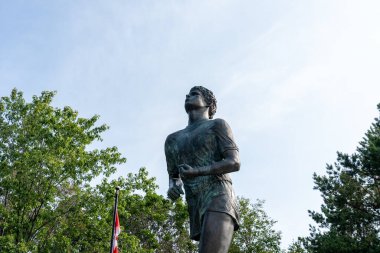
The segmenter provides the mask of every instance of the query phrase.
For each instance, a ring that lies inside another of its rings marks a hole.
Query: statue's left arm
[[[215,119],[215,125],[214,130],[217,138],[219,151],[222,155],[223,159],[206,166],[198,167],[194,168],[186,164],[179,165],[181,177],[193,177],[205,175],[212,175],[223,174],[238,171],[240,168],[240,161],[238,149],[236,144],[235,144],[231,129],[225,121],[221,119]]]
[[[181,177],[193,177],[205,175],[212,175],[223,174],[238,171],[240,168],[240,161],[238,153],[236,150],[229,150],[225,152],[225,157],[223,160],[219,161],[207,166],[200,167],[194,168],[186,164],[183,164],[179,165]]]

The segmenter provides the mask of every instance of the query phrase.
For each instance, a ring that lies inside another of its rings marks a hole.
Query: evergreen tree
[[[333,253],[371,253],[380,252],[380,119],[375,117],[375,121],[371,126],[360,143],[355,153],[351,155],[338,152],[337,161],[334,165],[326,165],[327,175],[322,176],[314,174],[315,189],[320,190],[324,203],[321,207],[321,213],[311,211],[310,214],[319,227],[311,227],[311,234],[305,241],[305,246],[310,252]],[[380,112],[380,103],[377,108]]]

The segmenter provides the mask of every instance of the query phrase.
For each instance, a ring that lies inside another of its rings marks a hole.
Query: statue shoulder
[[[215,118],[217,119],[213,119],[214,126],[218,128],[230,128],[228,124],[225,120],[220,118]]]
[[[170,143],[175,142],[178,138],[178,137],[182,135],[183,130],[178,130],[180,131],[177,131],[168,135],[165,142],[165,146],[170,145]]]
[[[212,127],[215,132],[222,135],[231,135],[232,137],[232,130],[228,123],[223,119],[219,119],[213,119],[214,123]]]

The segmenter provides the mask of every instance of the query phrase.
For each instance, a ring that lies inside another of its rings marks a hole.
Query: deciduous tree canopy
[[[77,209],[83,193],[81,189],[95,177],[102,174],[107,176],[116,171],[115,165],[126,162],[118,151],[116,147],[89,150],[89,145],[96,141],[101,139],[101,133],[108,129],[106,125],[94,126],[99,116],[94,116],[88,119],[78,117],[78,113],[69,107],[60,108],[54,108],[51,104],[54,92],[42,92],[41,96],[34,96],[31,103],[27,103],[24,99],[22,93],[14,89],[9,97],[2,97],[0,101],[0,232],[0,243],[3,253],[6,248],[11,251],[16,244],[18,251],[36,250],[53,241],[58,244],[71,244],[63,235],[59,235],[62,240],[58,240],[57,233],[61,230],[63,221],[72,215]]]
[[[258,200],[256,203],[252,204],[249,199],[243,198],[239,198],[238,200],[241,219],[241,228],[234,234],[234,238],[230,250],[231,253],[277,253],[281,251],[280,246],[281,236],[280,232],[274,230],[273,226],[276,222],[269,218],[263,208],[263,201]]]

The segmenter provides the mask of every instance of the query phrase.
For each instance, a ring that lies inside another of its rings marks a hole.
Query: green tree
[[[299,238],[297,241],[293,241],[288,247],[286,251],[283,252],[290,253],[305,253],[307,252],[303,245],[303,238]]]
[[[281,233],[273,229],[274,223],[276,222],[269,218],[263,208],[264,201],[260,200],[253,204],[248,199],[240,197],[238,199],[238,204],[240,212],[240,217],[241,221],[240,228],[234,235],[233,241],[230,248],[230,253],[276,253],[281,251],[280,247]]]
[[[136,175],[130,173],[126,178],[120,177],[117,181],[113,181],[111,185],[121,187],[119,202],[119,213],[122,229],[125,233],[120,236],[120,250],[123,252],[139,252],[186,253],[197,252],[197,247],[190,239],[188,234],[189,226],[187,208],[180,198],[175,204],[156,192],[158,187],[155,182],[155,178],[149,178],[146,169],[142,168]],[[103,199],[110,199],[113,188],[104,179],[102,184],[97,187],[105,198]],[[104,195],[107,191],[109,196]],[[130,237],[134,237],[132,241]]]
[[[9,97],[2,97],[0,101],[0,252],[108,252],[110,239],[115,186],[121,187],[118,209],[122,230],[119,239],[119,248],[121,252],[196,252],[196,246],[188,237],[188,216],[185,204],[181,201],[173,203],[156,193],[157,187],[154,178],[149,177],[147,171],[143,168],[136,174],[129,174],[116,180],[109,181],[108,176],[115,172],[117,164],[123,164],[125,160],[115,147],[103,149],[90,149],[90,145],[97,141],[101,141],[101,134],[109,128],[105,125],[95,126],[98,116],[87,119],[78,117],[78,113],[69,107],[61,109],[52,107],[53,92],[44,92],[39,96],[34,96],[30,103],[25,101],[21,92],[14,89]],[[96,176],[104,176],[100,185],[92,186],[88,183]]]
[[[14,89],[9,97],[1,97],[0,102],[0,235],[0,252],[20,252],[33,251],[37,250],[41,242],[47,242],[56,235],[58,221],[67,218],[70,214],[75,209],[81,195],[80,189],[97,176],[102,174],[107,176],[116,171],[115,165],[126,162],[115,147],[103,149],[89,149],[89,145],[102,139],[100,135],[109,127],[105,125],[95,126],[98,116],[94,116],[88,119],[78,117],[78,113],[69,107],[60,108],[54,108],[51,104],[54,92],[44,92],[39,96],[34,96],[30,103],[26,102],[21,91]],[[71,241],[62,234],[58,244],[69,245]]]
[[[305,245],[310,252],[359,253],[371,253],[380,252],[380,123],[379,118],[375,118],[375,122],[371,126],[360,143],[355,153],[351,155],[338,152],[337,161],[332,165],[327,165],[326,170],[328,174],[322,176],[314,174],[315,189],[320,190],[324,203],[321,207],[321,213],[311,211],[310,214],[319,227],[311,227],[311,232],[310,237],[306,238]],[[377,108],[380,112],[380,103]]]
[[[111,230],[114,194],[116,186],[120,187],[118,210],[121,227],[121,234],[119,235],[118,246],[120,252],[138,253],[167,252],[196,252],[196,247],[188,237],[188,220],[187,211],[184,204],[180,200],[174,204],[156,193],[157,186],[154,178],[149,178],[146,168],[141,168],[137,174],[130,173],[125,177],[120,177],[109,182],[105,179],[97,186],[83,189],[77,203],[77,208],[57,224],[55,236],[40,244],[38,252],[107,252],[109,248]]]

